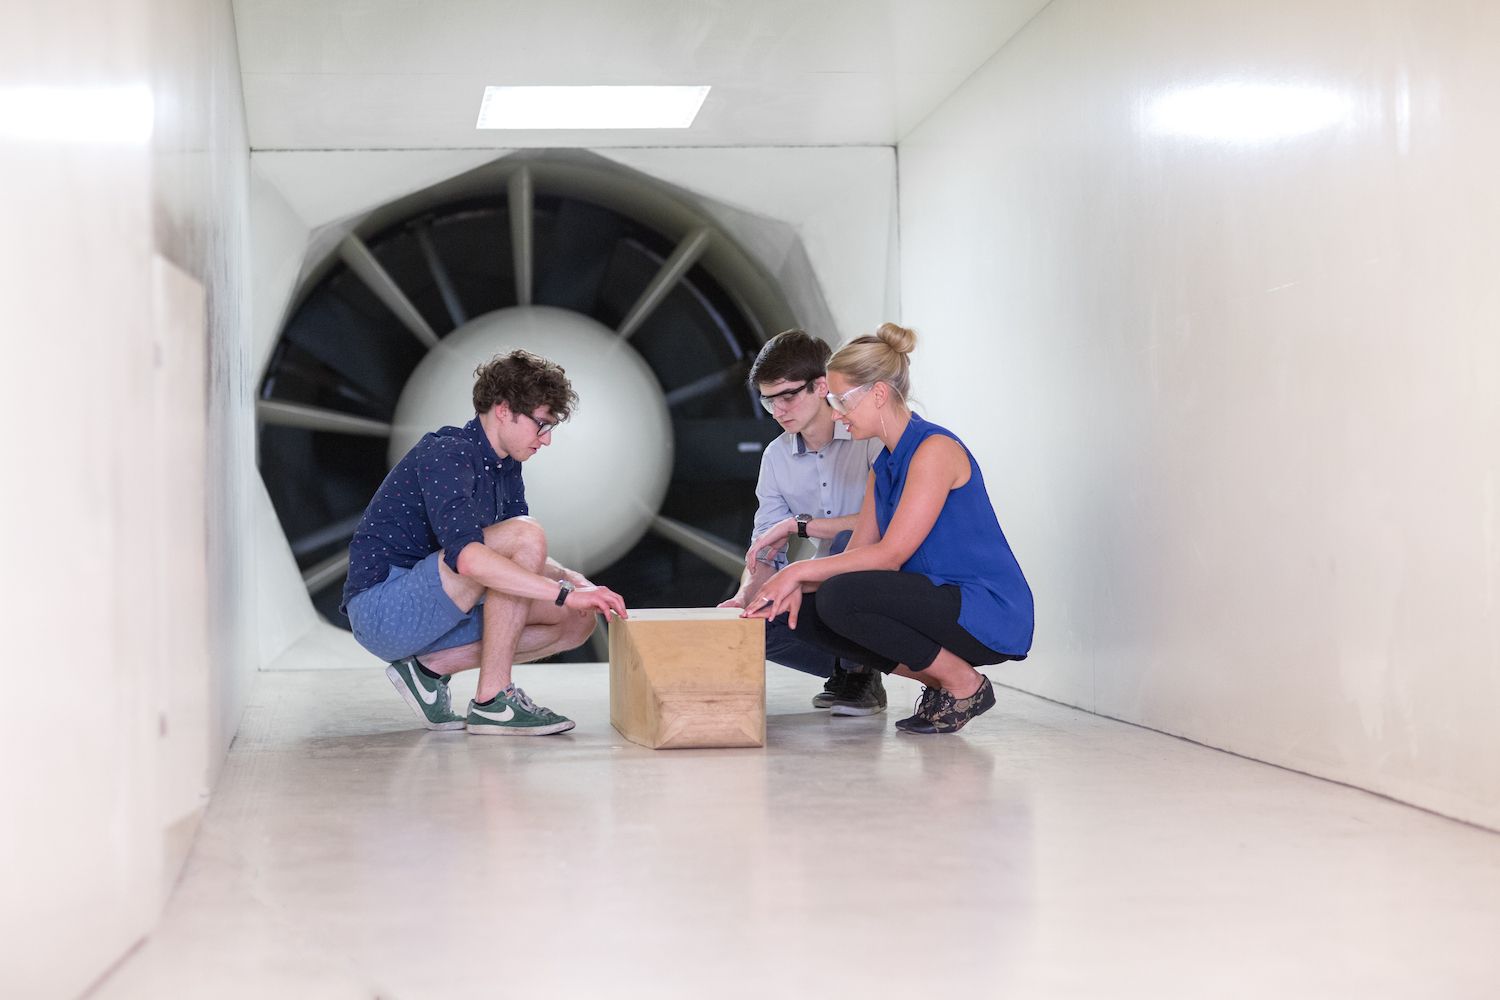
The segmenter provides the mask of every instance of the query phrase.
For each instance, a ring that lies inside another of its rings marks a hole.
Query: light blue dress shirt
[[[785,432],[770,443],[764,451],[756,490],[759,504],[755,517],[752,541],[780,520],[803,513],[819,518],[838,517],[858,512],[863,500],[871,464],[883,448],[878,438],[856,442],[842,424],[835,422],[833,439],[820,451],[811,451],[800,434]],[[833,539],[817,539],[815,558],[830,554]],[[783,551],[776,560],[777,569],[786,564]]]

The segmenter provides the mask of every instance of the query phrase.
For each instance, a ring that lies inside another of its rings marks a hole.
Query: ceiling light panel
[[[709,91],[709,86],[487,86],[483,94],[476,129],[536,130],[685,129],[691,126]]]

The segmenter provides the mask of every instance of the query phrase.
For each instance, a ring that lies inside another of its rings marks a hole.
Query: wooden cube
[[[655,749],[764,746],[765,737],[765,636],[763,620],[740,618],[738,609],[633,609],[629,619],[611,621],[609,632],[611,722],[627,740]]]

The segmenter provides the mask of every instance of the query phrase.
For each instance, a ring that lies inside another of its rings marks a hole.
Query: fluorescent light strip
[[[482,129],[538,130],[658,129],[684,129],[691,126],[709,91],[710,86],[486,86],[475,128]]]

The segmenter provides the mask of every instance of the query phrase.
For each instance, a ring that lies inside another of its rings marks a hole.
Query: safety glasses
[[[774,413],[778,406],[784,407],[791,405],[797,396],[806,391],[812,386],[814,380],[808,380],[798,386],[770,395],[763,395],[759,396],[760,405],[769,413]]]
[[[827,393],[825,398],[834,411],[841,415],[846,415],[852,411],[867,392],[876,384],[872,382],[852,388],[841,394]]]

